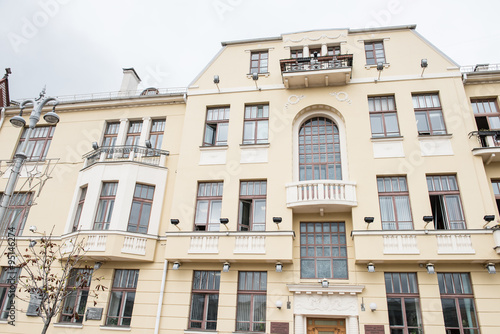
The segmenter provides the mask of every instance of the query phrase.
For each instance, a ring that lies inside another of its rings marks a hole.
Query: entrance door
[[[307,318],[307,334],[346,334],[346,330],[345,319],[329,319]]]

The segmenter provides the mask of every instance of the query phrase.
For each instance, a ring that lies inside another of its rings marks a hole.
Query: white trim
[[[189,232],[165,232],[167,239],[169,236],[176,237],[182,237],[205,236],[225,236],[223,235],[230,236],[291,236],[295,237],[295,231],[261,231],[257,232],[253,231],[237,232],[226,231],[214,232],[215,231],[209,232],[193,232],[187,231]]]
[[[101,331],[102,330],[123,331],[131,331],[131,327],[110,326],[102,325],[100,327]]]
[[[464,230],[375,230],[371,231],[355,230],[351,231],[351,236],[365,236],[392,235],[427,235],[425,234],[434,235],[441,235],[448,234],[446,235],[464,234],[493,234],[494,230],[492,229],[468,229]]]
[[[373,137],[369,139],[373,142],[384,142],[399,141],[403,141],[404,139],[404,137],[402,136],[396,136],[392,137]]]
[[[53,327],[70,328],[83,328],[83,324],[77,323],[64,323],[58,322],[60,323],[53,323]]]

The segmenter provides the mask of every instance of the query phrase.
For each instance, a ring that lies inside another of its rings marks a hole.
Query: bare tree
[[[101,278],[97,277],[88,266],[82,264],[82,260],[85,253],[84,240],[70,239],[61,245],[53,241],[52,233],[47,236],[43,236],[36,240],[30,241],[30,245],[22,252],[16,246],[16,256],[21,270],[18,282],[18,292],[29,293],[29,299],[18,294],[16,298],[29,302],[28,311],[40,316],[44,324],[41,334],[46,333],[53,318],[61,312],[64,300],[74,289],[90,285],[92,279],[99,282]],[[106,289],[102,284],[97,283],[91,292],[95,306],[98,292]],[[68,289],[68,279],[73,279],[77,284]],[[78,310],[74,310],[73,317],[78,318]],[[88,270],[80,271],[72,270],[82,268]],[[76,272],[79,277],[74,277]]]

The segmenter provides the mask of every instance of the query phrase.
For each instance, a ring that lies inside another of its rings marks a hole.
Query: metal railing
[[[284,59],[280,60],[281,72],[315,71],[313,70],[327,70],[345,68],[352,67],[352,62],[353,58],[352,54],[348,54],[344,55],[311,57]]]
[[[163,165],[162,162],[169,153],[168,151],[133,145],[122,145],[124,146],[101,147],[85,154],[82,158],[86,160],[85,166],[87,167],[99,162],[114,162],[131,161],[151,165],[159,166]]]
[[[187,93],[187,88],[183,87],[175,87],[173,88],[156,88],[154,89],[150,88],[138,90],[105,92],[84,94],[69,95],[56,97],[61,103],[80,102],[86,102],[110,100],[115,100],[133,98],[150,98],[156,96],[174,96],[178,95],[181,96]],[[22,101],[25,99],[17,99],[12,102]]]
[[[496,71],[500,71],[500,64],[478,64],[474,65],[470,65],[462,66],[460,68],[460,72],[464,73],[481,72]]]
[[[482,130],[478,131],[473,131],[469,133],[469,138],[473,137],[471,136],[476,136],[481,147],[496,147],[500,146],[500,131],[490,130]]]

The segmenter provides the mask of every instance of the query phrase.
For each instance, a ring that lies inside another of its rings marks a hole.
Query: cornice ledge
[[[365,287],[364,285],[343,285],[333,284],[327,288],[323,288],[318,284],[288,284],[287,287],[290,292],[295,292],[295,294],[303,294],[301,293],[310,294],[314,293],[321,294],[335,294],[333,293],[342,294],[346,294],[355,295],[362,292]]]

